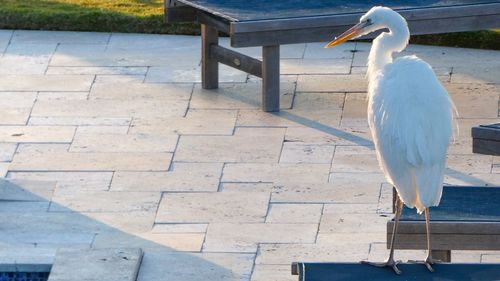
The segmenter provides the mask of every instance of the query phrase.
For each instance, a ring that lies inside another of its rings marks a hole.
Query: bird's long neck
[[[405,24],[404,26],[388,27],[390,32],[384,32],[377,37],[373,41],[372,47],[369,54],[368,61],[368,68],[367,73],[369,81],[371,81],[375,74],[380,70],[387,64],[392,63],[392,52],[400,52],[405,49],[408,44],[409,39],[410,35],[408,27]]]

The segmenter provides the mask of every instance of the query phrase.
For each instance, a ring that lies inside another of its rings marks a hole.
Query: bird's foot
[[[438,263],[442,263],[442,261],[441,260],[433,259],[432,257],[428,256],[425,261],[421,261],[411,260],[407,261],[410,263],[420,264],[424,264],[430,272],[434,272],[434,267],[433,269],[432,265]]]
[[[377,267],[391,267],[397,275],[399,275],[403,272],[396,266],[401,262],[399,261],[393,261],[395,260],[391,258],[384,262],[375,262],[363,261],[360,263],[365,264],[366,264]]]

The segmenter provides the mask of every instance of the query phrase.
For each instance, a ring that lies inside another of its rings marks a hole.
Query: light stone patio
[[[391,189],[378,168],[366,121],[365,66],[369,44],[349,43],[327,51],[319,43],[282,46],[281,112],[274,114],[260,112],[260,79],[221,65],[221,88],[211,92],[200,87],[200,38],[188,36],[0,30],[0,174],[1,178],[0,201],[0,262],[52,262],[57,248],[90,248],[141,247],[145,252],[138,281],[190,280],[220,280],[284,281],[295,280],[290,274],[290,262],[295,261],[336,261],[383,260],[387,253],[385,242],[386,221],[390,218]],[[446,183],[468,185],[500,185],[500,157],[471,154],[470,126],[499,121],[500,71],[500,52],[412,45],[403,54],[416,54],[431,63],[439,77],[449,91],[458,108],[460,133],[451,148]],[[454,262],[500,262],[500,252],[453,252]],[[424,251],[397,251],[397,259],[424,258]],[[246,48],[245,53],[258,57],[260,49]]]

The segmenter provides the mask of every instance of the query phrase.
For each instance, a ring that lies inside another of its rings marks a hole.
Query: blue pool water
[[[47,272],[0,272],[0,281],[47,281],[48,279],[49,273]]]

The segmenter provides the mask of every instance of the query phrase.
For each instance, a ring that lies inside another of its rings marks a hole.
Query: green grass
[[[170,34],[182,34],[199,35],[199,26],[193,23],[173,24],[165,24],[163,14],[163,0],[0,0],[0,28],[7,29],[59,30],[86,31],[147,33]],[[447,46],[492,49],[500,50],[500,29],[491,31],[471,32],[416,36],[412,37],[411,43]]]
[[[0,28],[9,29],[59,30],[86,31],[115,32],[155,33],[168,34],[199,34],[199,28],[194,24],[165,24],[163,14],[163,0],[158,0],[0,0]]]

